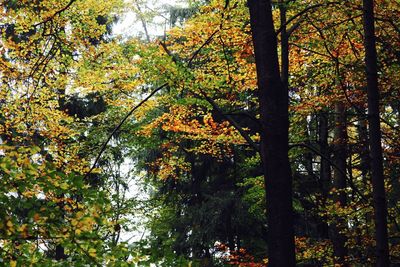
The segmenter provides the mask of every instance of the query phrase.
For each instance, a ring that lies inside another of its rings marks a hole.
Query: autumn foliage
[[[8,266],[192,266],[224,266],[257,267],[268,266],[268,249],[273,247],[267,237],[270,227],[267,219],[269,208],[262,150],[265,125],[262,121],[258,82],[248,3],[243,0],[188,1],[187,5],[163,7],[164,11],[152,9],[146,1],[109,1],[75,0],[17,1],[0,2],[0,263]],[[370,133],[365,62],[366,52],[362,1],[272,1],[272,14],[277,39],[280,73],[284,73],[284,50],[288,49],[287,77],[289,128],[288,154],[293,185],[293,212],[296,261],[299,266],[366,266],[375,264],[377,259],[370,149]],[[395,0],[375,0],[374,11],[378,74],[380,123],[390,262],[399,265],[400,157],[400,29],[400,3]],[[152,17],[162,17],[165,22],[163,36],[150,35],[145,38],[113,33],[113,26],[131,9],[146,32],[153,26]]]

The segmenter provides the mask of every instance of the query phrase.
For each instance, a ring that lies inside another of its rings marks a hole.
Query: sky
[[[145,4],[140,4],[141,11],[147,15],[146,20],[147,20],[146,24],[150,37],[160,36],[164,35],[165,30],[168,30],[169,26],[169,16],[168,11],[169,7],[175,6],[182,7],[187,6],[186,1],[172,0],[159,0],[157,1],[151,0],[147,1],[143,1]],[[114,25],[113,30],[113,34],[117,35],[121,35],[127,38],[135,36],[135,37],[140,36],[145,37],[143,26],[141,21],[139,17],[134,10],[135,10],[135,5],[130,1],[126,1],[132,8],[128,9],[120,20]]]

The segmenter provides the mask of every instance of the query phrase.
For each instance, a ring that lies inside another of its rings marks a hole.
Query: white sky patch
[[[143,15],[143,20],[145,21],[148,33],[151,38],[164,35],[166,30],[170,29],[170,20],[169,9],[172,7],[188,7],[186,1],[172,0],[159,0],[157,1],[151,0],[144,3],[138,3],[139,7]],[[136,13],[137,9],[135,1],[125,1],[128,6],[128,8],[125,13],[113,27],[113,35],[121,35],[125,38],[134,37],[139,37],[146,38],[142,20],[140,16]]]

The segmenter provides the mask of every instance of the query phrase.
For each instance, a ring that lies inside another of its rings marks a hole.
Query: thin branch
[[[374,18],[378,21],[384,22],[388,22],[394,29],[400,36],[400,27],[398,27],[392,19],[385,18],[383,17],[377,16]]]
[[[165,52],[172,60],[175,64],[178,64],[179,62],[179,58],[170,51],[164,42],[160,41],[159,43]]]
[[[131,109],[120,122],[113,130],[106,140],[103,144],[92,166],[89,171],[85,174],[84,179],[85,179],[89,176],[96,166],[100,158],[107,147],[108,144],[116,132],[120,129],[123,124],[133,113],[135,111],[147,101],[155,94],[160,90],[168,85],[168,83],[164,83],[164,84],[158,87],[154,90],[145,98],[138,104]]]
[[[289,150],[296,147],[302,147],[312,151],[313,152],[318,155],[323,159],[327,161],[336,169],[343,175],[345,176],[347,181],[348,181],[350,186],[354,192],[356,192],[367,204],[368,202],[368,201],[364,195],[360,192],[353,182],[348,176],[345,171],[344,171],[340,168],[330,159],[321,153],[316,149],[311,146],[308,145],[303,143],[296,143],[298,144],[293,144],[289,146]]]
[[[135,0],[135,5],[138,11],[138,15],[140,20],[142,24],[142,26],[144,30],[147,42],[150,43],[150,37],[148,31],[146,22],[142,12],[139,4]]]
[[[224,113],[219,107],[214,100],[207,95],[202,89],[201,91],[200,91],[203,96],[212,106],[216,111],[228,121],[240,134],[246,141],[255,151],[259,152],[259,148],[258,146],[250,137],[238,123],[230,116]]]
[[[59,15],[66,10],[75,2],[77,1],[75,0],[70,0],[70,1],[66,6],[54,13],[54,14],[43,21],[33,25],[33,27],[36,27],[42,24],[44,24],[48,22],[58,15]]]
[[[76,246],[91,260],[94,265],[95,263],[95,265],[100,267],[104,266],[102,265],[98,262],[97,261],[96,257],[94,257],[91,255],[90,254],[87,250],[82,247],[81,246],[75,239],[73,240]]]
[[[224,115],[233,116],[241,116],[246,117],[257,123],[257,125],[260,125],[260,123],[258,119],[251,115],[247,112],[231,112],[229,113],[224,113]]]
[[[204,43],[194,52],[188,62],[188,67],[190,68],[192,65],[193,60],[194,60],[203,48],[210,43],[215,35],[216,34],[221,30],[219,29],[215,31],[214,31]]]
[[[310,11],[320,7],[325,6],[337,4],[339,4],[342,2],[327,2],[329,3],[321,4],[316,4],[308,7],[298,13],[287,20],[285,24],[281,25],[279,29],[276,32],[277,35],[282,32],[284,28],[294,20],[299,17],[305,14]]]

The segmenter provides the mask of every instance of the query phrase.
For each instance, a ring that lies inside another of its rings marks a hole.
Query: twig
[[[276,32],[277,35],[289,24],[294,20],[297,18],[314,9],[324,6],[332,5],[336,4],[340,4],[340,2],[328,2],[330,3],[322,4],[316,4],[308,7],[298,13],[292,17],[287,20],[285,24],[281,25],[279,29]]]
[[[204,43],[195,51],[191,57],[188,62],[188,66],[189,68],[193,65],[192,64],[193,61],[202,49],[211,42],[216,33],[217,33],[221,30],[217,29],[219,30],[214,31]]]
[[[120,122],[113,130],[106,140],[103,144],[100,151],[97,156],[90,170],[85,174],[84,179],[85,179],[89,176],[96,166],[100,158],[107,147],[108,144],[116,132],[120,129],[123,124],[133,113],[135,111],[147,101],[155,94],[160,90],[168,85],[168,83],[164,83],[164,84],[158,87],[154,90],[145,98],[138,104],[131,109]]]

